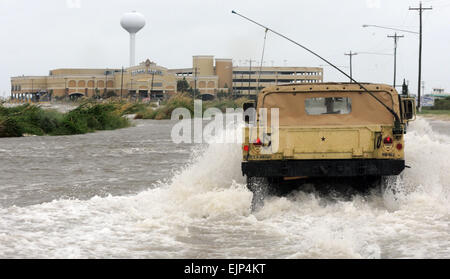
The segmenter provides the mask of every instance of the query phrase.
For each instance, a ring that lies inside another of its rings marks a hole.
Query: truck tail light
[[[390,137],[385,137],[383,142],[385,143],[383,144],[392,144],[393,143],[393,139]]]
[[[256,141],[254,144],[254,145],[258,145],[258,146],[262,145],[262,143],[260,139],[258,137]]]
[[[402,150],[403,146],[401,143],[398,143],[396,146],[396,147],[398,150]]]
[[[249,151],[249,147],[250,146],[246,145],[243,147],[244,151],[248,152]]]

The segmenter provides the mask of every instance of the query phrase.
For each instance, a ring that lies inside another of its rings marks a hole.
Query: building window
[[[153,85],[153,87],[162,87],[163,85],[163,83],[161,82],[154,82]]]

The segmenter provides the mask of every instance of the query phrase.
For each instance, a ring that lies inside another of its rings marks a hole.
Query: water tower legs
[[[135,33],[130,33],[130,67],[134,66],[135,64]]]

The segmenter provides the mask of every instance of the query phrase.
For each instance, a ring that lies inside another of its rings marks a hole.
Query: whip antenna
[[[260,90],[259,86],[260,82],[261,75],[262,71],[264,57],[265,51],[266,42],[267,38],[268,29],[266,29],[265,32],[263,47],[261,60],[259,74],[257,82],[257,87],[256,89],[258,93]]]
[[[390,108],[380,100],[367,89],[360,83],[358,82],[346,73],[330,62],[313,51],[297,42],[282,34],[274,30],[255,21],[245,16],[240,14],[232,9],[232,13],[237,15],[263,28],[267,31],[270,31],[275,34],[291,42],[309,52],[323,61],[344,75],[348,78],[353,82],[360,86],[361,90],[362,89],[375,99],[389,111],[394,117],[396,122],[396,126],[400,126],[400,119],[398,115]]]

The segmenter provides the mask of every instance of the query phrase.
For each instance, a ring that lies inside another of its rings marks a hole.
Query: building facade
[[[176,93],[176,77],[165,68],[160,66],[148,60],[138,65],[125,69],[61,69],[51,70],[48,76],[23,76],[11,78],[11,98],[21,100],[63,99],[66,98],[89,97],[122,96],[122,97],[159,98]]]
[[[11,78],[11,100],[28,101],[53,100],[84,97],[102,98],[116,96],[127,98],[136,98],[163,99],[177,93],[177,81],[185,79],[192,89],[197,89],[200,94],[209,98],[214,98],[218,93],[239,95],[256,94],[262,88],[273,85],[290,83],[323,82],[323,69],[315,67],[234,67],[231,59],[215,59],[214,56],[201,55],[193,57],[192,68],[170,69],[160,66],[148,59],[136,66],[123,69],[59,69],[51,70],[48,76],[20,76]]]
[[[169,70],[176,75],[178,79],[186,79],[190,86],[199,90],[201,94],[210,94],[215,95],[220,92],[238,95],[251,95],[256,93],[263,88],[274,85],[290,83],[312,83],[323,82],[323,68],[317,67],[239,67],[233,66],[232,59],[216,59],[212,56],[193,56],[193,68],[179,69]]]
[[[323,82],[323,68],[315,67],[254,67],[256,68],[248,67],[233,67],[233,91],[238,94],[242,95],[251,94],[255,94],[260,90],[266,87],[282,84],[301,83],[314,83]]]

